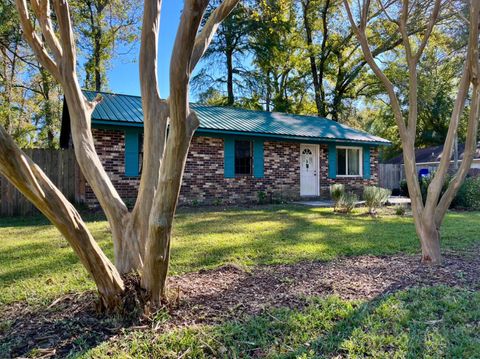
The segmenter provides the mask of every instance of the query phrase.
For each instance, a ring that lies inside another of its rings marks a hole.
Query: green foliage
[[[480,293],[467,290],[438,286],[427,288],[414,288],[383,296],[370,302],[343,300],[335,296],[324,298],[313,297],[309,299],[309,305],[303,310],[285,308],[268,309],[262,314],[211,326],[193,326],[158,335],[149,331],[134,331],[113,342],[107,342],[87,353],[85,358],[111,358],[140,357],[177,358],[187,353],[189,358],[289,358],[331,358],[336,357],[359,358],[480,358],[480,347],[478,343],[478,320],[480,316]]]
[[[382,206],[386,203],[388,199],[391,194],[390,190],[374,186],[365,186],[363,192],[363,197],[369,210],[369,214],[376,214],[376,209]]]
[[[258,203],[261,204],[267,203],[266,202],[266,200],[267,196],[265,192],[263,191],[259,191],[257,194],[258,199]]]
[[[406,210],[405,206],[401,205],[396,205],[395,208],[395,214],[399,216],[401,216],[405,215],[406,211]]]
[[[472,210],[480,210],[480,177],[467,177],[461,186],[453,203],[453,206],[467,209]]]
[[[355,193],[347,192],[341,196],[339,201],[338,203],[339,211],[345,213],[351,213],[355,207],[355,206],[358,201],[358,197]]]
[[[423,176],[419,182],[421,195],[422,195],[422,199],[423,203],[425,203],[428,191],[428,188],[435,174],[435,171],[426,176]],[[403,196],[409,197],[408,186],[406,180],[402,179],[400,182],[400,194]],[[447,189],[452,178],[450,175],[447,175],[441,190],[440,197],[444,194]]]
[[[450,32],[457,28],[452,25],[448,30],[441,26],[435,29],[428,43],[418,67],[418,119],[415,146],[421,148],[439,145],[444,143],[450,120],[458,84],[458,80],[464,64],[463,53],[456,51],[459,45],[464,46],[464,38],[458,32],[454,35]],[[382,148],[382,159],[388,159],[396,156],[401,153],[402,145],[392,110],[390,105],[384,101],[384,89],[377,85],[368,86],[369,92],[365,95],[366,107],[358,113],[358,124],[362,128],[392,141],[393,146]],[[392,60],[384,63],[384,70],[392,80],[396,87],[402,106],[407,106],[409,89],[408,78],[408,68],[403,53],[399,51],[392,51]],[[468,107],[462,115],[458,130],[460,142],[465,139]],[[366,82],[371,81],[379,83],[370,73],[364,80]]]
[[[345,192],[345,188],[343,184],[333,184],[329,186],[330,192],[330,196],[334,202],[334,208],[335,210],[338,206],[339,202],[344,194]]]
[[[420,187],[423,203],[425,204],[427,196],[428,190],[428,188],[434,177],[436,172],[432,172],[427,176],[422,177],[420,181]],[[447,189],[451,180],[452,177],[450,175],[446,175],[440,194],[439,198],[441,198]]]
[[[408,186],[407,181],[404,179],[402,179],[399,184],[400,189],[400,193],[402,196],[409,197]]]
[[[77,0],[70,0],[77,38],[77,44],[85,57],[84,68],[85,77],[84,88],[99,91],[108,89],[107,71],[111,66],[113,59],[121,53],[123,58],[127,59],[127,54],[134,47],[130,46],[139,38],[141,14],[141,8],[136,0],[93,0],[89,1]]]

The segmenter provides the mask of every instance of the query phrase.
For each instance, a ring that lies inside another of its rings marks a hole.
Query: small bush
[[[342,197],[344,196],[345,192],[345,188],[343,184],[333,184],[331,185],[330,186],[330,195],[332,199],[334,202],[334,212],[338,207],[339,203]]]
[[[408,187],[407,183],[405,179],[402,179],[399,184],[400,190],[400,195],[402,196],[409,197]]]
[[[375,214],[377,209],[385,204],[391,194],[390,190],[379,187],[373,186],[365,186],[363,193],[363,199],[365,200],[368,210],[370,214]]]
[[[341,197],[338,203],[338,207],[340,208],[340,212],[345,213],[351,213],[352,211],[355,207],[357,200],[358,202],[358,197],[356,194],[352,193],[344,193]]]
[[[258,199],[258,203],[261,204],[265,204],[266,202],[267,195],[266,194],[264,191],[260,191],[257,193]]]
[[[431,172],[429,175],[422,177],[419,181],[420,189],[422,197],[423,203],[425,204],[426,199],[428,191],[428,188],[435,175],[435,172]],[[407,183],[404,179],[400,181],[400,192],[402,196],[410,197],[409,195]],[[452,178],[450,175],[447,175],[444,182],[439,199],[447,189]]]
[[[472,210],[480,210],[480,177],[467,177],[458,192],[453,204],[456,207]]]
[[[406,210],[405,206],[401,205],[397,205],[396,207],[395,205],[395,214],[399,216],[401,216],[405,215],[406,211]]]

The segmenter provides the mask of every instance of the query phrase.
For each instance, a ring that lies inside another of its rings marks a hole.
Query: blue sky
[[[169,65],[171,53],[183,5],[183,1],[175,0],[164,0],[162,10],[161,17],[159,43],[158,66],[158,72],[160,93],[163,98],[168,97],[169,89],[168,79],[169,73]],[[109,87],[112,92],[136,95],[140,95],[138,59],[139,49],[139,44],[126,56],[117,58],[113,63],[111,68],[108,72]]]

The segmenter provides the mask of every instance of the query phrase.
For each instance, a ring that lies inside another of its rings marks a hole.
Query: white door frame
[[[308,197],[309,196],[313,197],[314,196],[319,196],[320,194],[320,149],[318,144],[300,144],[300,154],[299,158],[300,166],[300,196]],[[315,180],[314,184],[315,186],[314,194],[303,194],[302,189],[302,151],[307,147],[312,149],[314,153],[314,158],[316,167]]]

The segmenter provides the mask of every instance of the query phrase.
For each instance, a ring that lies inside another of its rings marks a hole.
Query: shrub
[[[258,199],[258,203],[261,204],[265,204],[266,202],[267,195],[266,194],[264,191],[260,191],[257,193]]]
[[[339,208],[342,213],[351,213],[352,211],[355,207],[357,200],[358,202],[358,197],[356,194],[352,193],[344,193],[341,197],[338,203]]]
[[[399,216],[401,216],[405,215],[406,211],[406,210],[405,206],[401,205],[396,205],[395,208],[395,214]]]
[[[408,187],[407,183],[405,179],[402,179],[399,184],[400,190],[400,195],[402,196],[409,197]]]
[[[459,207],[471,210],[480,210],[480,177],[467,177],[458,192],[453,204],[455,207]]]
[[[334,202],[334,211],[336,210],[342,197],[344,196],[345,192],[345,188],[343,184],[334,184],[330,185],[330,195],[332,199]]]
[[[365,201],[367,207],[370,214],[375,214],[377,209],[385,204],[391,194],[390,190],[374,186],[364,186],[363,197]]]
[[[419,182],[423,203],[425,204],[428,188],[435,174],[435,172],[431,172],[428,176],[425,176],[421,178]],[[404,179],[400,181],[400,192],[402,196],[404,196],[409,197],[409,195],[407,183]],[[447,175],[444,184],[442,188],[441,193],[439,199],[443,195],[447,188],[452,178],[450,175]]]

